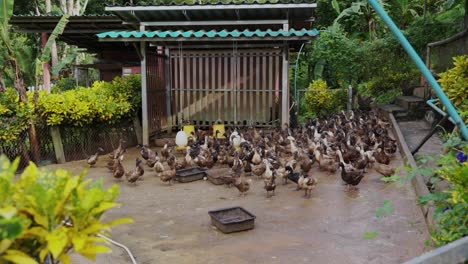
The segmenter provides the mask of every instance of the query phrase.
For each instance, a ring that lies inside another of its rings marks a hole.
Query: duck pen
[[[130,25],[139,30],[127,31],[113,31],[97,34],[100,42],[118,42],[131,43],[139,47],[138,51],[141,62],[142,84],[142,125],[143,143],[148,143],[150,136],[189,124],[202,128],[206,128],[216,123],[234,127],[250,126],[263,127],[273,127],[289,123],[290,99],[289,74],[289,53],[318,36],[318,31],[312,28],[312,18],[316,3],[305,1],[295,2],[268,1],[260,3],[206,3],[194,5],[186,3],[179,4],[111,6],[105,8],[121,19],[125,25]]]

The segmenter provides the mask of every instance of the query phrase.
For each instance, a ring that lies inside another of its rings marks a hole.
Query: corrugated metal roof
[[[134,1],[123,6],[172,6],[195,5],[205,6],[212,5],[246,5],[253,4],[251,5],[263,4],[267,5],[274,4],[294,4],[313,3],[317,2],[314,0],[248,0],[244,1],[234,0],[213,0],[209,1],[205,0],[193,0],[164,2],[162,4],[160,0],[147,1],[149,0],[142,1],[138,1]],[[110,4],[109,7],[121,6],[123,5],[114,5]]]
[[[204,21],[208,20],[212,21],[217,20],[256,20],[287,19],[293,21],[302,21],[310,19],[313,15],[313,11],[316,7],[316,3],[305,0],[301,2],[266,0],[268,1],[237,2],[239,1],[225,2],[218,2],[202,4],[198,3],[174,3],[154,5],[147,3],[145,5],[111,6],[106,7],[106,11],[112,12],[127,22],[134,23],[156,21]]]
[[[97,34],[99,39],[140,39],[144,38],[153,39],[168,39],[181,38],[188,39],[233,38],[276,38],[283,37],[281,38],[298,37],[316,37],[319,33],[316,29],[310,30],[305,29],[299,30],[292,29],[288,31],[280,30],[268,30],[264,31],[260,30],[251,31],[247,30],[241,31],[235,30],[231,31],[225,30],[218,31],[214,30],[207,31],[203,30],[195,31],[192,30],[186,31],[122,31],[118,32],[114,31]]]

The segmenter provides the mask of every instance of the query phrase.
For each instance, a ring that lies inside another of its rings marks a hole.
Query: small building
[[[237,2],[213,3],[112,6],[105,7],[113,15],[90,17],[72,17],[61,39],[98,54],[98,62],[92,66],[101,69],[101,79],[109,79],[118,74],[135,71],[135,66],[141,66],[142,84],[142,115],[143,143],[148,143],[151,135],[189,123],[197,126],[206,127],[219,120],[228,126],[249,126],[272,127],[289,122],[290,100],[289,77],[289,54],[291,50],[297,50],[305,43],[309,42],[318,35],[318,31],[311,28],[316,4],[312,2],[289,2],[267,0],[262,2],[242,3]],[[25,17],[15,16],[11,23],[18,26],[25,32],[51,32],[55,25],[49,17]]]

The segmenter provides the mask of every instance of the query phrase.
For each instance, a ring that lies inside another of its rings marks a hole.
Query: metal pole
[[[435,78],[406,38],[386,12],[380,5],[376,0],[368,0],[368,1],[387,25],[396,37],[399,39],[400,43],[406,51],[416,65],[423,74],[436,93],[441,102],[446,108],[448,113],[452,118],[456,124],[459,128],[461,133],[465,140],[468,140],[468,129],[465,125],[464,122],[449,99],[445,94],[440,86],[435,79]]]
[[[142,138],[144,146],[149,144],[148,118],[148,111],[147,84],[147,73],[146,42],[140,42],[140,52],[142,57],[141,66],[141,77],[142,81],[141,85],[142,106],[142,131],[143,129]]]
[[[282,97],[281,118],[281,125],[285,124],[289,125],[289,91],[288,87],[289,79],[289,71],[288,67],[289,65],[288,60],[288,56],[289,52],[287,43],[283,45],[282,58]]]

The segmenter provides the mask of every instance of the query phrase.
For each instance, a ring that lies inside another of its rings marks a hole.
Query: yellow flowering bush
[[[0,142],[8,143],[17,140],[21,133],[27,129],[29,124],[32,120],[33,114],[33,109],[32,104],[28,104],[20,103],[18,95],[16,91],[11,88],[7,88],[5,93],[0,94]]]
[[[468,120],[468,54],[463,56],[455,57],[454,60],[454,68],[448,70],[440,75],[440,79],[439,81],[444,91],[457,109],[462,115],[467,122]]]
[[[340,89],[330,89],[325,81],[320,79],[314,81],[310,84],[309,88],[305,95],[305,99],[307,110],[319,116],[324,115],[330,114],[334,112],[337,112],[345,108],[346,102],[346,90]]]
[[[138,110],[140,99],[135,99],[140,97],[138,93],[140,86],[140,79],[138,75],[125,78],[116,77],[113,82],[95,82],[92,87],[88,88],[82,87],[56,94],[51,94],[41,93],[38,102],[38,112],[46,121],[49,126],[66,125],[82,126],[95,123],[114,123],[120,120],[120,119],[133,113]]]

